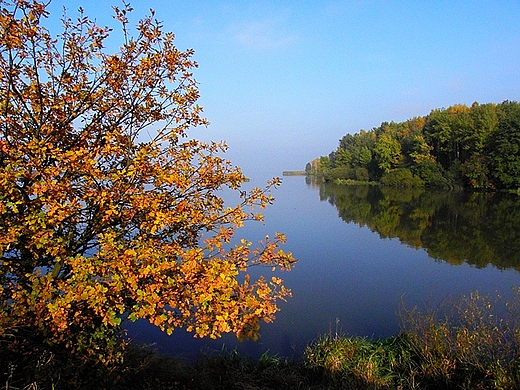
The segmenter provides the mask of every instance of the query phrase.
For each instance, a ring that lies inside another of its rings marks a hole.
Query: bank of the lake
[[[504,300],[500,295],[485,295],[475,292],[421,311],[414,307],[401,307],[400,316],[403,324],[402,333],[380,340],[361,337],[350,337],[331,332],[309,343],[300,358],[288,358],[265,352],[258,360],[226,348],[218,353],[200,355],[194,360],[159,353],[154,347],[129,343],[119,364],[108,368],[90,366],[88,361],[78,365],[65,360],[58,365],[60,357],[56,355],[53,368],[42,364],[35,367],[21,367],[4,380],[6,389],[51,388],[55,390],[71,388],[152,389],[215,390],[220,389],[402,389],[517,389],[520,385],[520,288],[515,288],[512,300]]]

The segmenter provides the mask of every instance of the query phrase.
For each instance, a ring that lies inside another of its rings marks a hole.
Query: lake
[[[234,336],[227,335],[217,340],[196,339],[181,329],[169,336],[143,321],[127,324],[129,336],[138,342],[155,343],[161,352],[193,357],[200,352],[220,351],[224,346],[256,358],[266,351],[288,357],[301,355],[306,345],[325,333],[383,338],[400,333],[399,305],[422,307],[477,290],[484,294],[500,294],[506,297],[511,295],[511,288],[520,284],[520,195],[496,193],[439,192],[422,190],[392,190],[375,186],[342,186],[313,183],[303,176],[288,176],[274,193],[275,204],[262,212],[265,216],[265,224],[252,223],[237,231],[237,235],[255,242],[278,231],[286,234],[288,243],[281,248],[292,253],[298,262],[292,271],[279,273],[294,295],[285,302],[279,302],[281,310],[273,324],[262,324],[258,342],[237,342]],[[271,274],[270,269],[260,269],[267,275]]]

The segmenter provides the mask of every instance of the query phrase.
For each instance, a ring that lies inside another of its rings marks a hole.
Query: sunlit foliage
[[[444,109],[433,109],[428,116],[413,118],[401,123],[385,122],[369,131],[361,130],[354,135],[346,134],[339,142],[339,147],[328,155],[328,165],[320,164],[319,168],[313,172],[327,181],[335,181],[355,178],[355,169],[364,168],[368,170],[370,181],[380,181],[389,174],[406,168],[427,187],[445,188],[459,186],[482,190],[499,189],[516,189],[520,187],[520,103],[505,101],[500,104],[485,104],[481,105],[476,102],[469,107],[459,104]],[[407,186],[406,180],[402,180],[397,186]],[[420,182],[414,179],[413,183]]]
[[[251,279],[246,272],[252,265],[265,265],[268,269],[290,269],[295,259],[278,248],[285,238],[280,234],[264,240],[256,250],[250,241],[234,239],[235,229],[248,220],[263,220],[253,208],[266,206],[273,201],[268,189],[279,184],[278,178],[268,183],[265,189],[240,190],[245,178],[241,171],[220,155],[228,148],[224,143],[203,143],[187,137],[188,128],[207,124],[197,103],[199,92],[191,71],[196,67],[192,50],[179,51],[174,44],[174,34],[164,32],[153,12],[131,28],[128,17],[131,7],[113,8],[125,41],[116,53],[108,53],[105,44],[112,30],[95,24],[80,11],[77,20],[63,16],[61,34],[54,38],[42,22],[49,16],[44,3],[18,0],[10,2],[0,1],[0,333],[3,348],[30,348],[38,342],[40,352],[52,346],[107,362],[116,356],[111,354],[123,319],[145,319],[170,334],[176,327],[184,327],[198,336],[216,337],[227,331],[242,337],[257,338],[260,320],[271,321],[277,309],[276,301],[290,295],[279,277]],[[238,206],[225,206],[220,190],[229,189],[239,192]]]

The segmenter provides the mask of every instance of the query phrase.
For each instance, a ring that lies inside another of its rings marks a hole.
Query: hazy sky
[[[164,22],[165,30],[175,32],[178,49],[193,48],[199,66],[194,75],[200,85],[201,103],[211,126],[191,131],[192,136],[206,140],[226,140],[231,148],[226,155],[249,176],[257,180],[281,175],[283,170],[303,169],[308,161],[334,150],[343,135],[379,126],[382,121],[400,121],[428,114],[430,110],[459,103],[470,105],[475,101],[482,103],[520,100],[520,1],[404,1],[257,1],[135,0],[130,2],[135,9],[131,17],[135,20],[147,14],[150,7],[156,10],[156,17]],[[70,16],[75,16],[79,5],[100,24],[114,26],[111,5],[120,5],[119,0],[53,0],[50,10],[58,17],[64,4]]]

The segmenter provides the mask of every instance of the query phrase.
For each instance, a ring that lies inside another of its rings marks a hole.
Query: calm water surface
[[[264,212],[265,224],[251,224],[237,231],[237,235],[254,241],[278,231],[286,234],[288,242],[282,249],[292,252],[299,261],[292,271],[281,275],[287,287],[291,288],[293,297],[279,304],[281,309],[274,323],[262,325],[260,341],[239,343],[233,336],[227,335],[217,340],[195,339],[181,329],[169,337],[144,321],[128,325],[129,336],[140,342],[155,343],[161,351],[191,357],[200,352],[220,351],[223,346],[257,358],[266,351],[283,356],[300,355],[307,343],[328,332],[380,338],[400,333],[398,312],[401,302],[409,306],[434,302],[478,290],[483,293],[510,295],[512,286],[520,285],[520,197],[501,194],[438,193],[382,190],[377,187],[357,187],[311,184],[303,177],[284,177],[282,186],[274,192],[276,203]],[[269,275],[271,270],[261,269]]]

